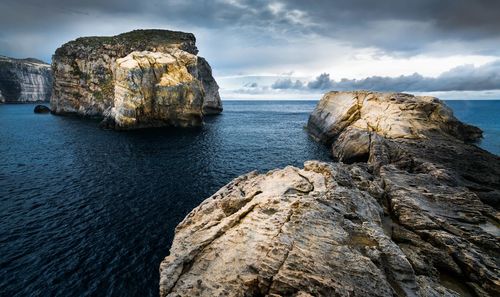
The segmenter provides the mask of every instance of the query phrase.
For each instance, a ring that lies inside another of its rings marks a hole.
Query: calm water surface
[[[452,108],[455,114],[460,120],[473,125],[479,127],[483,130],[483,138],[478,145],[484,149],[497,155],[500,155],[500,100],[456,100],[452,101],[450,100],[445,103]]]
[[[254,170],[264,171],[289,165],[301,166],[308,159],[329,160],[328,151],[308,138],[303,128],[316,102],[306,101],[263,101],[251,102],[225,101],[223,115],[208,119],[205,126],[199,129],[179,130],[172,129],[119,132],[99,130],[97,122],[75,118],[33,114],[33,105],[0,105],[0,296],[157,296],[159,262],[167,255],[175,227],[190,210],[236,176]],[[458,117],[485,130],[485,138],[481,145],[491,151],[500,154],[500,129],[497,117],[500,110],[500,101],[454,101],[448,103],[454,108]]]
[[[327,149],[309,139],[303,128],[316,102],[225,102],[224,114],[208,119],[204,128],[188,130],[150,130],[127,132],[104,131],[97,127],[97,122],[75,118],[33,114],[33,105],[0,105],[0,288],[1,296],[157,296],[160,260],[167,255],[175,227],[190,210],[238,175],[254,170],[264,171],[288,165],[300,166],[308,159],[329,160]]]

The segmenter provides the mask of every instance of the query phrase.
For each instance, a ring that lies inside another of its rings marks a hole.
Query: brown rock
[[[211,68],[204,58],[196,56],[198,52],[193,34],[163,30],[136,30],[111,37],[83,37],[67,43],[58,49],[53,57],[54,86],[51,101],[51,108],[55,114],[73,114],[92,117],[104,118],[103,125],[109,128],[124,129],[169,126],[197,126],[201,124],[203,115],[221,113],[222,105],[218,91],[218,86],[212,75]]]

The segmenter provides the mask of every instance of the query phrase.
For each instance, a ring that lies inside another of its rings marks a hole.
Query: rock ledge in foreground
[[[177,227],[170,253],[160,265],[160,296],[497,296],[500,290],[499,261],[499,214],[494,202],[499,197],[500,159],[466,142],[479,136],[479,129],[459,123],[439,100],[406,95],[363,92],[327,93],[312,115],[315,126],[309,128],[316,137],[326,135],[322,140],[331,145],[333,154],[339,159],[353,161],[351,154],[359,154],[352,143],[361,142],[366,150],[366,162],[342,163],[306,162],[303,169],[289,167],[264,174],[250,173],[237,178],[195,208]],[[371,104],[389,102],[384,108],[364,110],[365,98],[370,98]],[[393,125],[389,120],[393,113],[399,116]],[[456,130],[459,126],[467,130]]]

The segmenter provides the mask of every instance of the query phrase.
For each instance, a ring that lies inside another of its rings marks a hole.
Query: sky
[[[361,89],[380,91],[398,91],[437,96],[443,99],[485,99],[500,98],[500,0],[309,0],[269,1],[221,0],[212,1],[172,0],[91,0],[87,1],[61,0],[0,0],[0,54],[18,58],[33,57],[49,62],[55,49],[66,42],[82,36],[109,36],[137,29],[159,28],[195,33],[200,56],[204,56],[212,66],[223,99],[319,99],[325,91]]]

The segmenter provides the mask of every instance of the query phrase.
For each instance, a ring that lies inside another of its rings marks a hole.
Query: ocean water
[[[475,126],[480,127],[483,131],[483,138],[477,145],[488,151],[500,156],[500,100],[450,100],[445,103],[453,109],[455,116],[462,121]]]
[[[124,132],[106,131],[98,128],[98,122],[75,118],[33,114],[33,105],[0,105],[0,253],[0,296],[154,296],[158,294],[159,263],[167,255],[175,227],[189,211],[238,175],[254,170],[265,171],[289,165],[301,166],[308,159],[329,160],[328,153],[324,147],[310,140],[303,128],[310,112],[315,107],[315,102],[225,102],[224,114],[206,119],[206,125],[199,129],[165,129]]]
[[[327,148],[311,140],[304,129],[308,116],[317,103],[310,101],[225,101],[223,114],[207,119],[204,127],[196,129],[166,129],[120,132],[100,130],[97,126],[98,122],[69,117],[33,114],[33,105],[0,105],[0,296],[154,296],[158,295],[159,263],[167,254],[176,226],[190,210],[238,175],[254,170],[263,171],[290,165],[300,166],[308,159],[330,160]],[[485,138],[480,145],[496,154],[500,154],[500,124],[497,118],[500,108],[500,101],[454,101],[449,103],[455,110],[458,117],[485,130]]]

